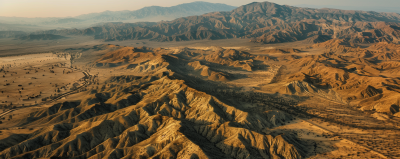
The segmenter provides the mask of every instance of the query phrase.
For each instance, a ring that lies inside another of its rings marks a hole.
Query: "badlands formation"
[[[400,92],[399,69],[400,65],[398,45],[384,42],[373,44],[367,47],[361,47],[336,38],[322,43],[300,45],[296,48],[274,47],[242,47],[233,49],[228,47],[182,47],[160,48],[119,46],[110,44],[104,44],[79,48],[70,48],[58,53],[36,54],[1,58],[9,63],[2,67],[3,80],[8,83],[0,87],[4,95],[1,99],[3,109],[0,139],[0,158],[396,158],[400,157],[398,145],[400,140],[398,135],[400,118],[399,107]]]
[[[229,12],[217,12],[156,23],[107,23],[102,26],[85,29],[50,30],[28,35],[16,40],[0,39],[0,77],[2,81],[0,88],[0,159],[58,159],[177,158],[234,158],[293,159],[310,158],[315,159],[328,158],[400,158],[400,14],[390,13],[301,8],[264,2],[247,4]],[[95,40],[82,36],[94,36]]]

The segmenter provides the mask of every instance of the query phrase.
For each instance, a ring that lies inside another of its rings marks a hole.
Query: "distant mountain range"
[[[172,20],[181,17],[191,16],[196,15],[200,15],[211,12],[222,11],[229,11],[234,9],[237,7],[219,3],[212,3],[204,2],[196,1],[198,2],[186,3],[175,6],[169,7],[152,6],[143,8],[138,10],[130,11],[107,11],[99,13],[94,13],[82,15],[74,17],[62,18],[33,18],[11,17],[0,17],[0,23],[7,24],[9,25],[7,26],[0,27],[0,30],[7,31],[20,31],[25,29],[18,26],[17,30],[14,26],[27,25],[27,24],[42,27],[45,31],[46,29],[73,28],[85,28],[108,22],[151,22]],[[38,28],[26,27],[26,31],[32,31]]]
[[[338,5],[319,5],[303,4],[299,4],[301,5],[296,5],[296,7],[314,8],[332,8],[346,10],[359,10],[368,11],[385,12],[391,12],[400,13],[400,11],[399,7],[396,7],[396,5],[392,5],[393,7],[374,6],[356,6]]]
[[[212,3],[197,1],[198,2],[186,3],[170,7],[165,7],[155,6],[145,7],[141,9],[133,11],[107,11],[99,13],[95,13],[87,14],[75,17],[77,19],[91,20],[104,22],[105,21],[112,21],[116,22],[136,20],[139,19],[146,21],[149,21],[145,19],[160,19],[155,21],[168,20],[172,20],[177,18],[196,15],[200,15],[211,12],[220,11],[230,11],[238,7],[217,3]]]
[[[231,11],[210,13],[199,16],[192,16],[180,18],[170,21],[164,21],[156,23],[109,23],[99,26],[80,30],[76,29],[72,30],[54,30],[39,32],[42,34],[62,34],[87,35],[94,36],[95,39],[103,39],[107,41],[137,39],[148,39],[158,41],[176,41],[210,39],[247,38],[254,42],[271,43],[288,42],[308,39],[312,42],[321,42],[332,38],[347,39],[352,42],[359,43],[371,43],[380,41],[393,42],[398,43],[400,38],[400,15],[396,13],[384,13],[361,11],[330,9],[321,9],[303,8],[277,4],[268,2],[254,3],[242,6]]]
[[[350,42],[359,43],[371,43],[384,41],[387,42],[399,43],[400,39],[400,14],[393,13],[331,9],[327,8],[319,9],[297,7],[266,2],[259,3],[255,2],[237,8],[230,11],[224,11],[212,12],[201,15],[189,16],[180,18],[170,21],[125,23],[121,22],[106,22],[109,21],[126,21],[130,19],[151,19],[151,17],[167,16],[172,17],[176,17],[213,10],[229,10],[229,6],[221,4],[215,4],[203,2],[194,2],[171,7],[148,7],[135,11],[107,12],[84,15],[73,18],[55,20],[47,25],[58,23],[65,25],[74,23],[79,24],[85,24],[86,19],[91,19],[91,22],[96,22],[99,24],[81,29],[57,29],[42,31],[37,31],[33,34],[50,34],[66,36],[71,35],[79,35],[92,36],[96,39],[102,39],[106,41],[136,40],[145,39],[157,41],[179,41],[208,39],[209,40],[235,38],[246,38],[253,42],[266,43],[274,43],[298,41],[307,39],[310,42],[323,42],[332,38],[345,39]],[[14,34],[2,33],[4,37],[8,37]]]

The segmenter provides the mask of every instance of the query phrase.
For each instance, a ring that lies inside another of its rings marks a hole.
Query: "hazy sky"
[[[151,6],[155,5],[162,6],[172,6],[184,3],[194,2],[199,0],[0,0],[0,16],[32,17],[57,17],[76,16],[78,15],[96,12],[101,12],[107,10],[113,11],[126,10],[136,10],[146,6]],[[393,7],[400,6],[400,0],[270,0],[268,1],[280,4],[297,5],[311,5],[320,7],[321,6],[341,6],[370,7],[368,8],[378,7],[382,8],[387,7]],[[239,6],[256,1],[261,2],[265,0],[250,0],[202,0],[204,1],[216,3],[223,3],[235,6]]]

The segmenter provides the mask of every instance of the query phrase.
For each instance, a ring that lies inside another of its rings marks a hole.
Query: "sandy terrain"
[[[50,53],[45,53],[43,54],[38,54],[18,56],[6,57],[1,58],[2,66],[2,84],[0,87],[2,94],[0,100],[2,104],[11,104],[18,106],[22,104],[27,105],[37,103],[42,101],[42,99],[67,90],[73,83],[75,81],[83,77],[82,73],[69,68],[70,64],[69,58],[59,57],[57,55]]]
[[[11,103],[18,108],[2,117],[0,140],[7,142],[8,146],[17,144],[25,139],[26,135],[34,132],[49,133],[48,126],[67,123],[64,128],[74,134],[86,134],[100,145],[107,144],[103,140],[109,135],[107,122],[123,123],[126,127],[117,129],[131,132],[136,131],[138,122],[146,126],[146,135],[138,134],[144,138],[136,139],[138,143],[134,147],[124,146],[120,148],[135,152],[151,144],[163,144],[173,142],[188,150],[201,156],[204,151],[187,145],[201,145],[222,155],[230,155],[225,151],[233,145],[241,146],[253,153],[257,152],[260,140],[251,141],[246,134],[265,137],[271,135],[276,141],[283,137],[278,146],[284,146],[285,153],[290,153],[294,159],[299,155],[305,158],[399,158],[397,146],[399,142],[399,118],[387,114],[361,110],[336,94],[330,93],[324,87],[316,87],[309,83],[288,80],[299,68],[303,67],[301,59],[322,55],[325,49],[317,48],[310,48],[308,44],[302,44],[298,42],[258,46],[258,44],[239,45],[242,39],[221,42],[220,47],[206,47],[211,44],[207,41],[167,43],[148,42],[144,43],[129,41],[119,42],[120,45],[90,45],[68,49],[60,45],[54,46],[59,54],[48,53],[1,57],[3,68],[1,73],[4,83],[0,88],[4,95],[0,99],[7,108],[0,111],[8,111]],[[71,91],[75,82],[83,88],[78,91],[47,102],[41,99]],[[172,45],[169,47],[151,50],[143,48],[124,47],[120,44],[161,46]],[[272,49],[288,48],[291,45],[302,52],[281,53],[268,51]],[[158,147],[152,147],[152,151],[140,152],[148,156],[154,155],[153,150],[160,154],[171,154]],[[76,140],[72,135],[63,140],[53,142],[67,144]],[[192,137],[188,134],[179,134],[178,128],[193,131]],[[211,137],[222,131],[230,135],[223,138]],[[122,132],[117,132],[115,139],[122,143]],[[82,71],[96,77],[78,81],[86,75]],[[92,128],[102,132],[100,138],[93,134]],[[236,155],[241,155],[246,153],[232,147]],[[7,141],[14,137],[18,142],[12,144]],[[208,109],[203,109],[206,102],[211,105]],[[184,136],[189,138],[176,139],[175,136]],[[131,112],[143,113],[140,117]],[[131,118],[139,121],[122,121]],[[38,106],[28,107],[20,107],[34,104]],[[13,153],[5,149],[2,153]],[[218,108],[212,105],[219,102]],[[79,139],[82,145],[87,144]],[[61,54],[62,50],[69,54]],[[103,153],[96,150],[97,155]],[[73,124],[73,128],[66,125]],[[284,153],[271,151],[271,153]],[[22,155],[28,151],[17,154]]]

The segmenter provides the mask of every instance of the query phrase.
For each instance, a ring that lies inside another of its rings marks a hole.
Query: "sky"
[[[89,13],[102,12],[108,10],[112,11],[129,10],[136,10],[148,6],[155,6],[153,5],[168,7],[184,3],[188,3],[200,0],[0,0],[0,16],[15,17],[62,17],[75,16]],[[323,8],[321,7],[334,7],[342,9],[350,9],[354,6],[355,9],[369,8],[369,10],[377,9],[377,11],[392,11],[397,8],[392,6],[400,6],[400,0],[269,0],[269,2],[298,6],[306,6]],[[201,0],[203,1],[215,3],[224,3],[229,5],[238,6],[244,5],[253,2],[261,2],[266,0],[257,1],[259,0]],[[344,7],[346,8],[339,8]]]

